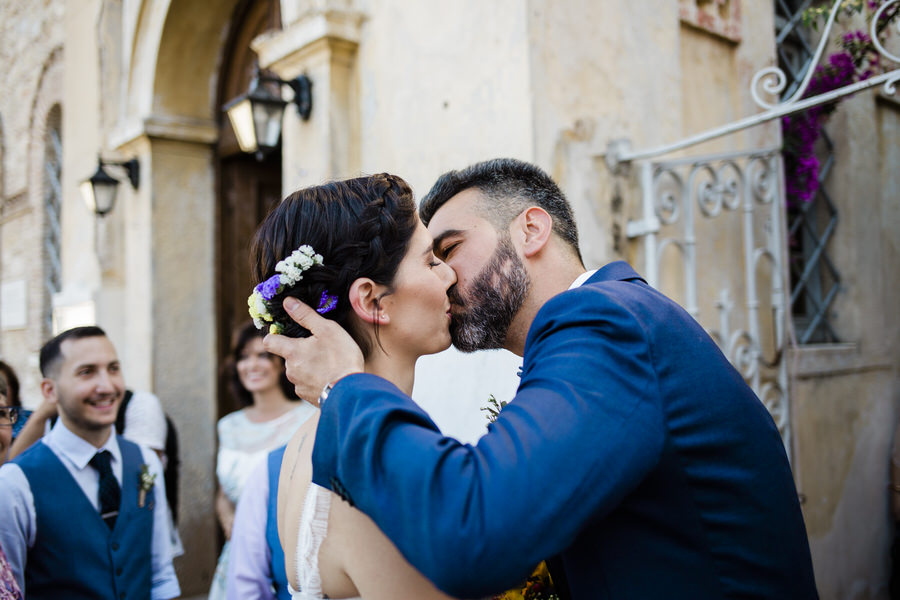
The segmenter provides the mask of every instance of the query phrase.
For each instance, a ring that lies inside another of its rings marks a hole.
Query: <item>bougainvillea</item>
[[[819,187],[820,164],[815,151],[815,147],[823,127],[836,108],[838,100],[782,118],[783,153],[786,181],[786,192],[788,205],[795,208],[813,200]],[[803,98],[816,96],[869,78],[880,69],[879,55],[869,35],[862,30],[845,32],[840,39],[840,50],[828,56],[826,63],[817,67]],[[849,0],[839,8],[846,14],[866,11],[875,13],[884,0]],[[883,12],[875,29],[880,33],[900,12],[900,4],[890,6]],[[823,7],[818,7],[808,10],[803,21],[815,24],[817,18],[823,16]]]

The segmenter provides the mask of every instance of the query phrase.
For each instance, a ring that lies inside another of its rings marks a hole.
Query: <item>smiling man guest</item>
[[[0,525],[0,543],[28,600],[56,599],[165,600],[181,595],[172,563],[169,526],[161,466],[155,452],[118,437],[113,429],[125,387],[116,351],[103,330],[92,326],[67,330],[46,343],[40,352],[41,390],[45,399],[58,405],[59,420],[47,436],[0,469],[0,506],[4,507]]]

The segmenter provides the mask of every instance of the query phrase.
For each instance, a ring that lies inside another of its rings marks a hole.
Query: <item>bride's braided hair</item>
[[[315,266],[304,272],[302,280],[276,294],[269,302],[269,310],[275,321],[284,327],[283,335],[294,337],[307,337],[309,332],[295,323],[284,311],[282,304],[284,297],[293,296],[316,309],[324,292],[337,298],[337,307],[323,315],[341,324],[360,345],[364,354],[368,354],[370,341],[352,326],[349,316],[352,312],[348,299],[349,286],[359,277],[367,277],[379,284],[390,286],[418,222],[412,190],[402,178],[387,173],[334,182],[298,190],[285,198],[265,219],[257,231],[251,244],[250,264],[255,285],[274,275],[276,264],[302,245],[308,245],[323,257],[323,264]]]

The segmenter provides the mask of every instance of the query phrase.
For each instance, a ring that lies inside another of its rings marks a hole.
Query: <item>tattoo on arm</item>
[[[297,448],[297,454],[300,454],[305,444],[306,439],[308,434],[304,434],[301,438]],[[298,460],[296,460],[292,466],[289,478],[289,482],[293,480],[294,473],[298,463]]]

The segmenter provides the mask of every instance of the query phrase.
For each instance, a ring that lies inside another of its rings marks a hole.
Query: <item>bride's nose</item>
[[[446,289],[448,289],[457,282],[457,277],[455,272],[445,261],[440,261],[441,263],[440,270],[441,268],[441,276],[444,280],[446,285]]]

